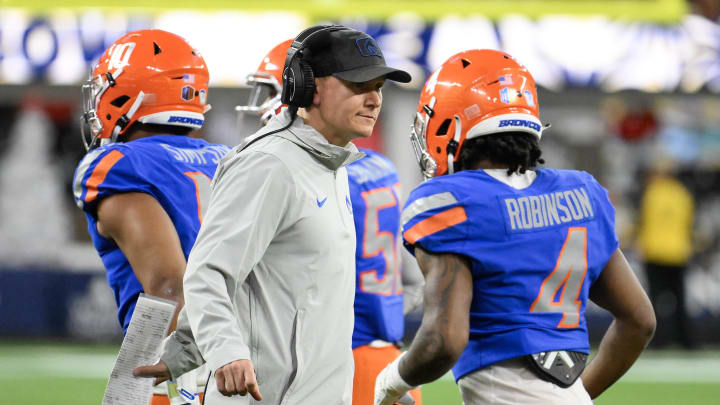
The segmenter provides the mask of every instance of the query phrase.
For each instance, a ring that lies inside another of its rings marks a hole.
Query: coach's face
[[[349,82],[332,76],[316,79],[317,90],[314,101],[316,105],[324,127],[320,132],[327,137],[330,142],[343,146],[354,138],[371,136],[373,128],[379,115],[382,103],[382,87],[386,78],[379,78],[368,82],[358,83]],[[334,142],[335,138],[339,143]]]

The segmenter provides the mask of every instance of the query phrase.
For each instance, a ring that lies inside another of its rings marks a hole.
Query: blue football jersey
[[[589,173],[566,170],[540,169],[533,184],[524,189],[518,190],[490,176],[482,170],[471,170],[432,179],[422,184],[411,193],[403,212],[403,235],[405,244],[410,251],[417,244],[427,251],[438,253],[455,253],[469,258],[472,267],[473,297],[471,304],[469,343],[452,370],[456,380],[469,373],[500,361],[538,352],[564,349],[588,353],[589,347],[585,312],[590,286],[599,276],[613,252],[619,247],[614,227],[614,209],[609,200],[607,192]]]
[[[114,143],[90,151],[79,164],[75,172],[73,190],[76,203],[85,212],[92,241],[105,266],[108,283],[113,290],[118,308],[118,319],[125,332],[128,327],[136,301],[143,289],[124,254],[112,239],[105,238],[98,233],[96,213],[99,201],[116,193],[139,192],[150,194],[159,202],[174,224],[186,259],[195,241],[210,190],[210,183],[219,161],[230,149],[224,145],[211,144],[203,140],[173,135],[158,135],[123,143]]]
[[[361,149],[367,156],[347,166],[350,194],[356,232],[356,289],[354,305],[355,321],[352,342],[353,349],[378,339],[390,342],[401,341],[404,332],[403,315],[403,299],[400,272],[400,241],[399,237],[401,208],[399,197],[399,179],[394,165],[386,158],[372,150]]]

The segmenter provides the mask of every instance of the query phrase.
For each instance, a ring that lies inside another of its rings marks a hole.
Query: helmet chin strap
[[[130,121],[137,110],[141,105],[145,95],[144,91],[139,91],[138,95],[131,107],[126,114],[122,116],[117,120],[116,125],[113,130],[111,138],[111,142],[116,142],[117,138],[119,134],[127,125]]]
[[[454,115],[455,125],[455,131],[453,139],[449,141],[446,148],[448,157],[448,174],[452,174],[455,173],[454,162],[455,156],[457,153],[460,139],[462,131],[462,126],[460,117],[458,115]]]

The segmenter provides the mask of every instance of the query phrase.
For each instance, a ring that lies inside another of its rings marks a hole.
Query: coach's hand
[[[255,374],[254,368],[250,360],[237,360],[220,367],[215,372],[215,377],[218,391],[226,396],[231,396],[237,394],[244,396],[249,393],[254,399],[258,401],[262,400]]]
[[[141,377],[148,378],[155,377],[154,384],[155,386],[165,381],[169,380],[171,376],[168,368],[166,364],[161,360],[154,365],[148,366],[139,366],[133,370],[133,375],[136,377]]]

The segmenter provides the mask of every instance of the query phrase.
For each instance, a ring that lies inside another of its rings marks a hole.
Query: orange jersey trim
[[[116,150],[113,150],[101,159],[101,160],[94,169],[91,175],[88,179],[86,183],[87,192],[84,200],[86,204],[92,201],[96,198],[99,191],[98,186],[102,184],[110,170],[120,159],[124,157],[124,154]]]
[[[418,240],[424,237],[463,222],[467,220],[467,216],[464,207],[458,206],[425,219],[419,222],[405,232],[403,236],[409,243],[413,244]]]

